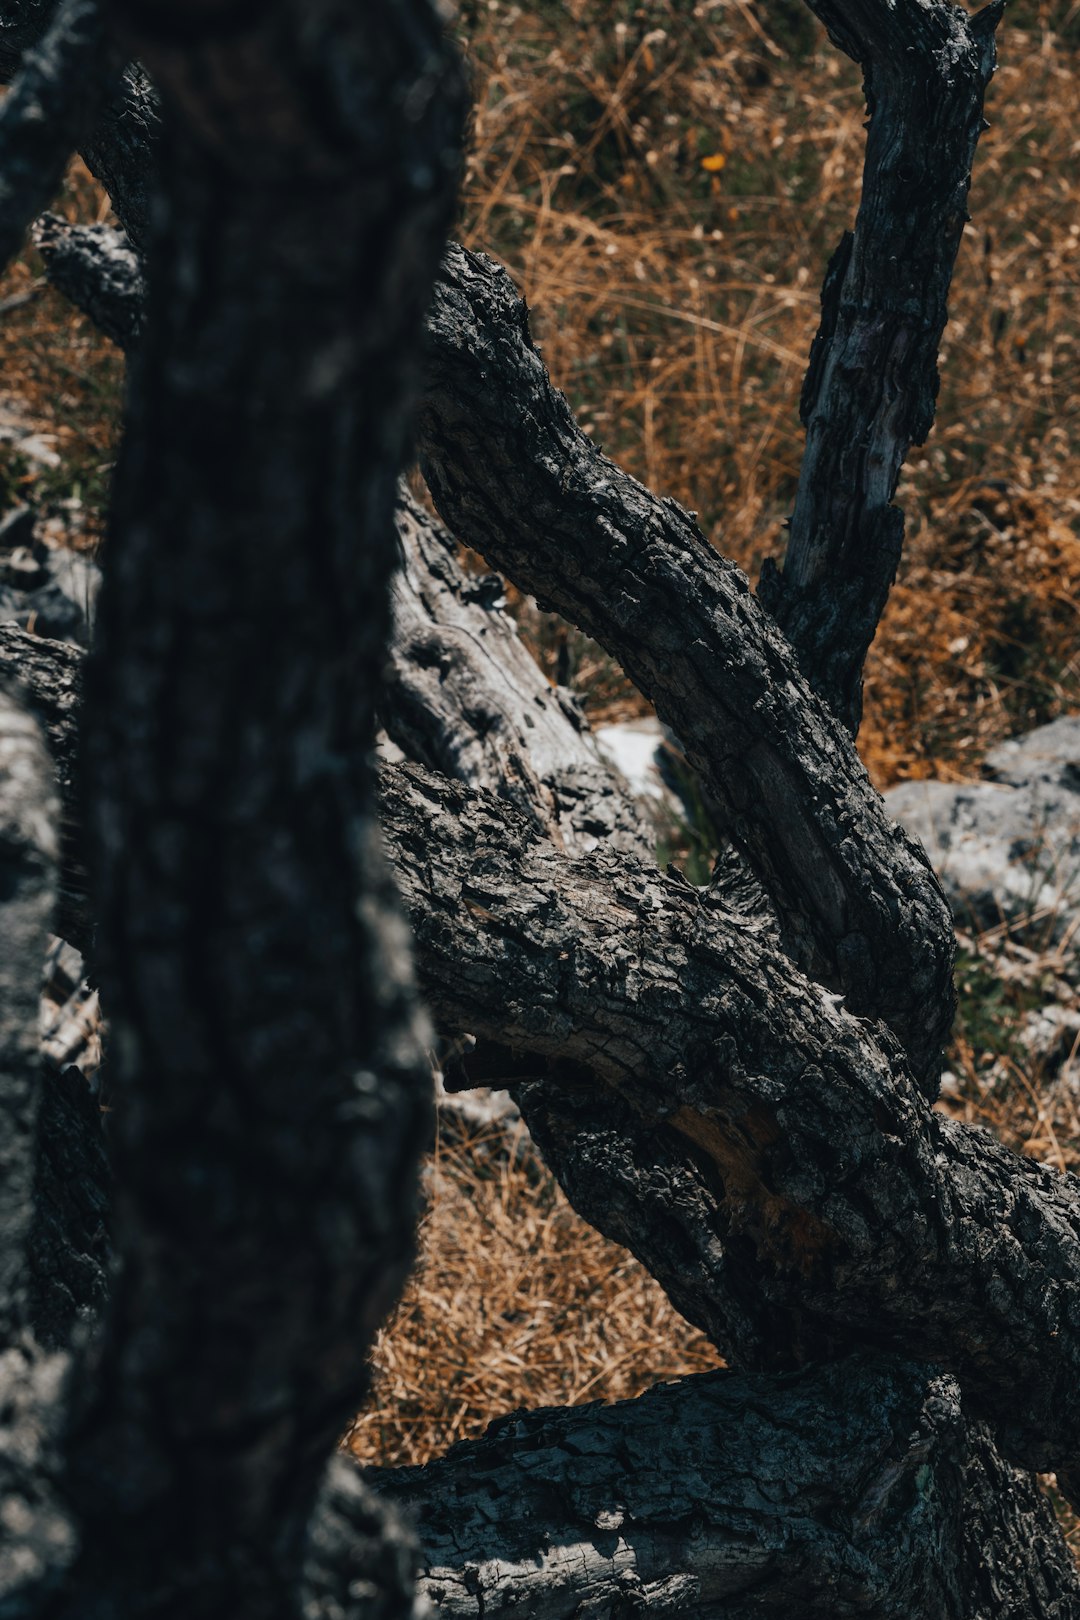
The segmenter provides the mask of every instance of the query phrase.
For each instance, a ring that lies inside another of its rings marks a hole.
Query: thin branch
[[[904,514],[890,504],[909,448],[924,441],[932,427],[938,385],[937,354],[946,319],[949,287],[964,228],[971,167],[982,127],[984,94],[995,65],[994,28],[1005,6],[1000,0],[971,20],[954,4],[868,4],[863,0],[808,0],[839,46],[863,65],[870,117],[860,206],[854,232],[845,235],[824,278],[821,319],[800,403],[807,441],[782,573],[767,563],[759,593],[794,645],[804,674],[854,733],[861,717],[862,667],[893,581],[903,542]]]

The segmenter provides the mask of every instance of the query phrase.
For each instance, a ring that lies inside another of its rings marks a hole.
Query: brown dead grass
[[[796,407],[825,261],[857,207],[865,114],[856,70],[829,45],[799,0],[736,0],[723,4],[550,2],[528,9],[500,0],[474,0],[462,8],[475,74],[477,109],[465,211],[465,238],[508,261],[529,303],[546,362],[587,428],[632,473],[699,512],[706,531],[755,577],[764,556],[780,551],[803,445]],[[878,784],[930,774],[970,775],[996,740],[1080,706],[1080,350],[1080,148],[1073,116],[1080,22],[1076,0],[1017,0],[999,32],[1002,63],[987,104],[992,126],[982,140],[944,349],[938,426],[901,481],[909,533],[905,564],[869,662],[862,751]],[[579,686],[605,717],[641,704],[584,648]],[[551,624],[535,633],[550,670],[561,631]]]
[[[363,1460],[400,1464],[422,1462],[460,1438],[481,1433],[493,1418],[518,1407],[632,1397],[659,1380],[718,1366],[720,1360],[709,1342],[686,1324],[642,1267],[622,1248],[608,1242],[574,1214],[526,1137],[512,1138],[509,1154],[501,1131],[483,1130],[442,1140],[426,1170],[427,1210],[420,1228],[420,1261],[399,1308],[379,1337],[374,1350],[374,1399],[353,1425],[347,1444]]]

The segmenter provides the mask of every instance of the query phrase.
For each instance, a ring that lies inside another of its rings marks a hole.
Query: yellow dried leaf
[[[714,153],[701,158],[701,166],[706,172],[717,173],[725,167],[727,159],[724,153]]]

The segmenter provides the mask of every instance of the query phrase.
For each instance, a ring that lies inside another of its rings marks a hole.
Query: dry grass
[[[801,0],[536,0],[463,0],[461,24],[473,66],[477,108],[461,232],[507,261],[529,301],[548,367],[598,441],[636,476],[696,509],[718,545],[755,575],[763,557],[780,549],[802,449],[796,405],[826,258],[857,207],[864,109],[855,70],[826,43]],[[1002,64],[991,94],[945,346],[938,426],[901,481],[909,535],[905,564],[868,666],[864,756],[880,785],[908,776],[973,774],[994,741],[1080,706],[1080,150],[1074,115],[1080,0],[1014,0],[999,34]],[[430,1168],[420,1267],[376,1350],[376,1398],[349,1438],[363,1457],[416,1462],[512,1406],[629,1395],[658,1379],[714,1364],[714,1352],[678,1318],[639,1266],[577,1219],[527,1147],[512,1163],[481,1138],[442,1144]],[[0,438],[0,508],[27,495],[77,541],[97,536],[123,375],[117,353],[40,284],[41,265],[28,253],[0,283],[0,301],[30,296],[0,316],[1,390],[29,435],[50,437],[62,465],[52,469]],[[1001,975],[1001,940],[966,941],[952,1111],[992,1124],[1014,1146],[1060,1165],[1080,1163],[1080,1123],[1019,1043],[1031,988]],[[550,616],[521,609],[526,631],[550,672],[562,648],[592,713],[608,720],[641,702],[597,648]],[[72,217],[97,218],[103,198],[76,165],[62,206]]]
[[[719,1365],[716,1352],[704,1337],[687,1326],[639,1263],[576,1217],[526,1137],[518,1136],[508,1155],[501,1129],[443,1139],[426,1170],[427,1209],[420,1232],[420,1261],[397,1312],[377,1339],[374,1355],[375,1396],[348,1436],[349,1447],[364,1460],[406,1464],[425,1460],[460,1438],[480,1433],[494,1417],[523,1405],[572,1404],[591,1399],[632,1397],[659,1380]]]
[[[828,255],[856,210],[865,117],[857,73],[828,43],[799,0],[544,4],[528,9],[499,0],[472,0],[461,9],[474,67],[477,109],[464,219],[465,237],[507,260],[527,298],[548,367],[598,441],[637,477],[695,509],[718,545],[756,576],[762,557],[780,550],[802,449],[796,402]],[[909,776],[970,775],[997,739],[1080,706],[1080,455],[1080,146],[1072,119],[1080,21],[1076,0],[1016,0],[1000,32],[1002,64],[993,86],[946,337],[938,429],[907,469],[900,489],[910,529],[906,562],[869,663],[863,753],[879,785]],[[635,700],[585,652],[579,685],[605,715]],[[558,626],[536,635],[551,668]]]

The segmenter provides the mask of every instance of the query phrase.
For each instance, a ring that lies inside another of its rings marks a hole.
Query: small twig
[[[23,307],[37,300],[48,285],[46,277],[39,277],[22,291],[0,301],[0,317]]]

